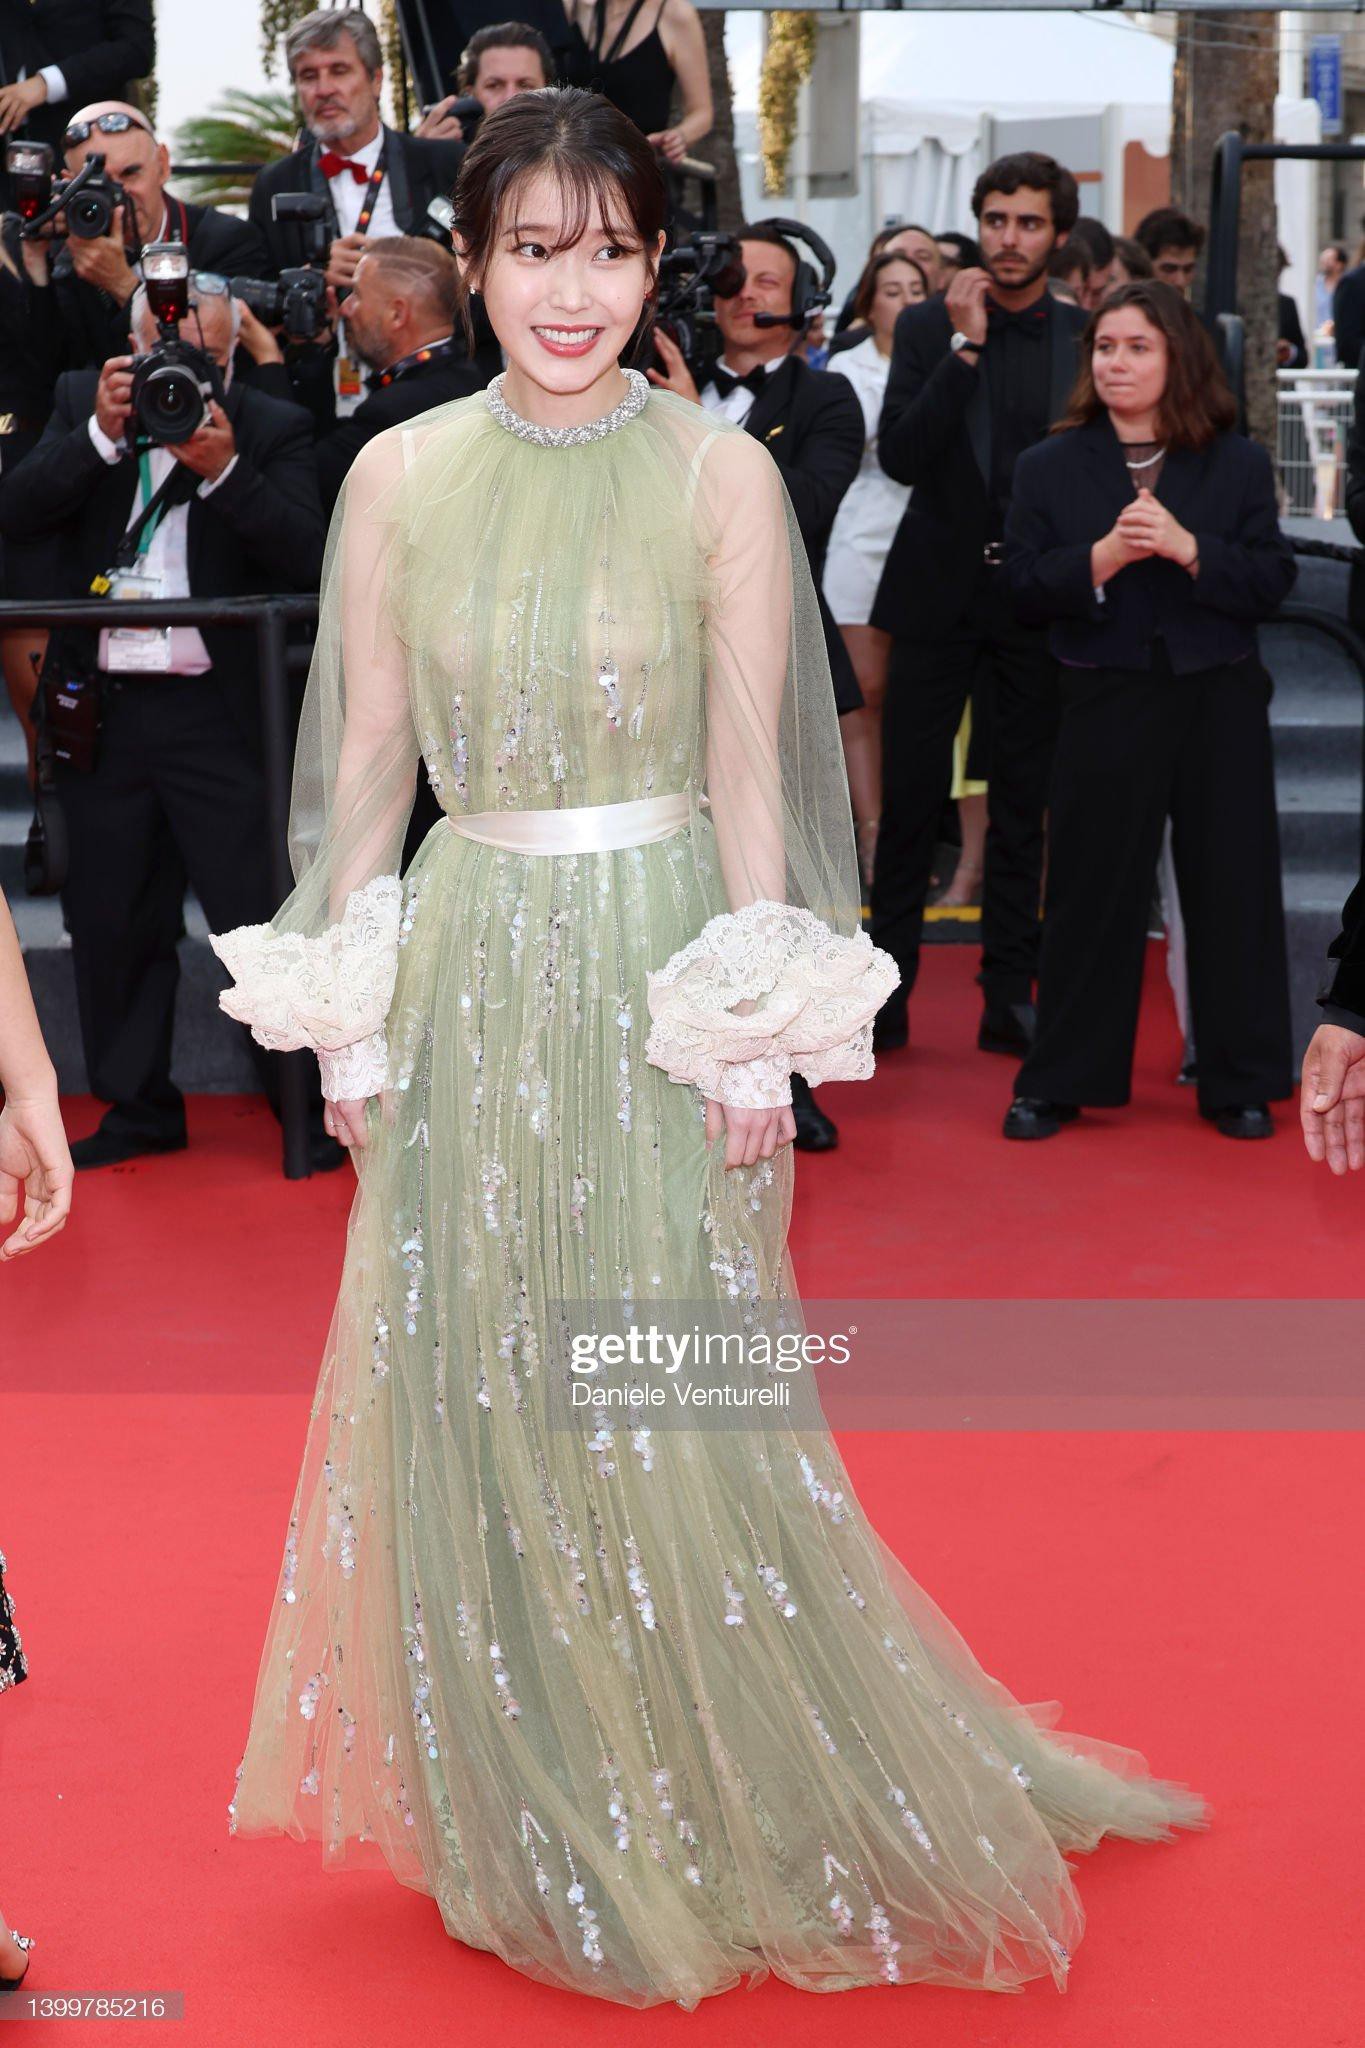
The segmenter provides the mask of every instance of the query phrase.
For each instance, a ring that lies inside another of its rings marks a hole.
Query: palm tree
[[[289,153],[295,146],[299,124],[293,93],[271,90],[255,93],[233,88],[223,93],[208,112],[185,121],[176,131],[174,143],[175,160],[188,163],[265,164]],[[249,199],[254,173],[227,173],[181,181],[187,196],[200,203],[219,207],[245,204]]]

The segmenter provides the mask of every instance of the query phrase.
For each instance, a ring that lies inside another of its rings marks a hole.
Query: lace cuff
[[[329,1101],[360,1101],[381,1093],[387,1084],[388,1052],[387,1033],[381,1029],[337,1051],[318,1050],[322,1095]]]
[[[676,1081],[694,1083],[704,1095],[733,1106],[776,1107],[790,1103],[790,1073],[799,1070],[809,1083],[870,1078],[874,1068],[871,1044],[872,1019],[900,980],[896,963],[861,931],[842,937],[808,909],[761,900],[711,918],[698,936],[646,979],[651,1023],[644,1054]],[[756,1005],[748,1014],[737,1014],[734,1005],[747,999]]]
[[[316,936],[276,930],[271,924],[248,925],[209,938],[213,949],[233,976],[235,985],[221,992],[218,1002],[226,1013],[249,1026],[254,1039],[271,1051],[288,1051],[308,1047],[335,1057],[330,1072],[344,1075],[346,1085],[334,1092],[324,1063],[324,1091],[332,1099],[349,1099],[377,1091],[351,1083],[378,1077],[382,1087],[385,1062],[380,1051],[396,975],[403,884],[397,875],[380,875],[348,895],[340,920]]]

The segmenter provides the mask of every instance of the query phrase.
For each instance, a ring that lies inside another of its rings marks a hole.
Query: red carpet
[[[0,1537],[34,1676],[0,1703],[0,1907],[35,1937],[34,1990],[185,1993],[181,2041],[199,2044],[497,2043],[781,2040],[784,2048],[884,2040],[956,2048],[1331,2048],[1358,2040],[1365,1976],[1356,1856],[1361,1831],[1359,1594],[1361,1443],[1352,1433],[1042,1432],[867,1434],[842,1439],[862,1501],[878,1527],[995,1673],[1025,1700],[1061,1699],[1063,1726],[1138,1746],[1157,1771],[1198,1786],[1215,1809],[1212,1830],[1158,1846],[1109,1843],[1074,1865],[1089,1923],[1065,1997],[1043,1981],[1010,1998],[911,1986],[817,1999],[780,1984],[643,2015],[539,1987],[445,1937],[432,1902],[376,1874],[324,1874],[314,1846],[230,1840],[225,1822],[341,1249],[350,1173],[290,1186],[279,1177],[275,1127],[255,1103],[205,1098],[192,1103],[190,1152],[81,1178],[76,1218],[56,1246],[0,1274]],[[1365,1185],[1308,1168],[1287,1103],[1271,1144],[1233,1146],[1198,1120],[1190,1092],[1171,1085],[1179,1050],[1159,985],[1147,1007],[1134,1102],[1040,1146],[1007,1146],[997,1134],[1014,1069],[975,1050],[971,952],[937,947],[927,955],[912,1050],[886,1058],[873,1084],[822,1092],[842,1131],[838,1153],[803,1161],[794,1251],[806,1294],[941,1297],[1358,1297],[1365,1289]],[[141,2038],[150,2023],[86,2021],[79,2038]],[[73,1134],[94,1124],[92,1104],[71,1103]]]

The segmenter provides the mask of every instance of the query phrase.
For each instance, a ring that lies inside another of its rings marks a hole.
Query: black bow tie
[[[757,365],[742,375],[735,375],[718,364],[713,369],[712,375],[720,397],[724,400],[738,385],[743,385],[756,395],[763,389],[768,373],[763,365]]]

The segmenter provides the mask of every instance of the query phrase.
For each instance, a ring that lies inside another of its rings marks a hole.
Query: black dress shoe
[[[124,1162],[139,1157],[185,1150],[188,1142],[184,1136],[174,1139],[139,1139],[98,1129],[94,1133],[71,1144],[70,1148],[73,1164],[78,1169],[95,1168]]]
[[[336,1170],[346,1163],[350,1156],[348,1149],[324,1131],[310,1132],[309,1143],[310,1168],[314,1172],[327,1172]]]
[[[1250,1103],[1225,1106],[1214,1110],[1200,1110],[1205,1119],[1213,1122],[1220,1133],[1231,1138],[1252,1139],[1268,1138],[1274,1134],[1274,1125],[1268,1105],[1264,1103]]]
[[[1043,1139],[1055,1135],[1065,1124],[1076,1120],[1079,1114],[1079,1106],[1037,1098],[1016,1096],[1005,1116],[1002,1127],[1005,1138],[1024,1140]]]
[[[903,1003],[898,1006],[888,1004],[878,1011],[873,1023],[872,1048],[874,1052],[883,1052],[901,1048],[907,1045],[909,1036],[907,1006]]]
[[[792,1073],[792,1106],[795,1123],[794,1145],[798,1149],[808,1151],[823,1151],[836,1148],[838,1141],[837,1127],[816,1103],[808,1084],[800,1074]]]
[[[978,1034],[978,1049],[1020,1057],[1032,1050],[1036,1036],[1036,1009],[1032,1002],[1005,1003],[986,1001]]]

